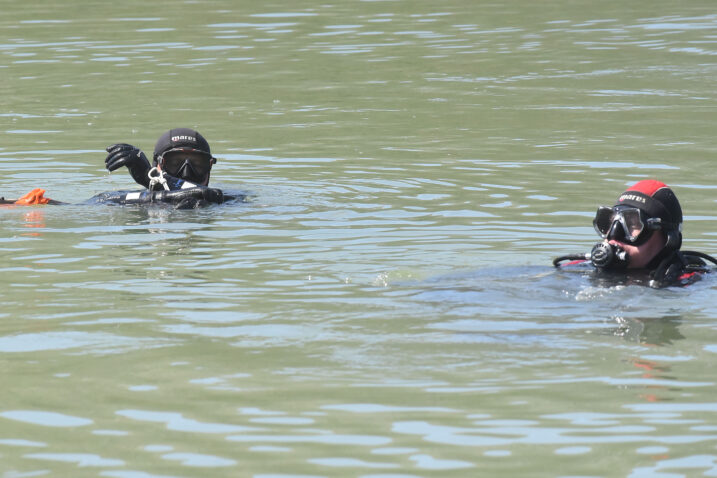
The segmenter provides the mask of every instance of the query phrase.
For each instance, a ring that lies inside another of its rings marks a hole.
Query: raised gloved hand
[[[138,148],[132,145],[122,143],[118,143],[105,148],[108,154],[105,160],[106,167],[110,172],[114,171],[123,166],[127,167],[133,179],[139,184],[147,188],[149,184],[148,172],[151,168],[150,164],[144,153]]]

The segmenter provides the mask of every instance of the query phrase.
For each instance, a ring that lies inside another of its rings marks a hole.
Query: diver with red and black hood
[[[637,182],[620,195],[613,207],[600,206],[593,221],[594,228],[603,240],[595,245],[590,253],[566,255],[556,258],[552,263],[557,267],[586,263],[591,264],[598,272],[637,277],[646,275],[648,284],[653,287],[688,284],[697,279],[700,274],[710,270],[705,261],[717,264],[717,259],[704,253],[681,250],[683,214],[680,204],[671,188],[660,181],[649,179]]]
[[[219,204],[229,200],[239,199],[239,196],[226,194],[220,189],[208,187],[211,169],[217,160],[211,153],[209,143],[198,131],[186,128],[175,128],[164,133],[157,141],[154,150],[152,166],[142,151],[135,146],[124,143],[114,144],[105,149],[108,153],[104,164],[110,172],[126,166],[135,182],[145,187],[147,191],[118,191],[103,193],[93,198],[94,201],[122,204],[169,203],[183,209],[198,207],[209,204]]]

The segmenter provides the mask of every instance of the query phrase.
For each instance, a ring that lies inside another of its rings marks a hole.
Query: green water
[[[102,476],[128,478],[208,476],[389,478],[488,476],[711,476],[717,473],[717,405],[713,367],[717,345],[714,278],[709,277],[689,288],[657,291],[635,286],[598,288],[578,274],[554,272],[549,261],[558,254],[586,251],[597,239],[590,222],[596,206],[609,203],[632,182],[652,176],[671,185],[683,204],[685,248],[717,254],[713,173],[717,18],[711,1],[531,2],[408,1],[272,2],[218,0],[197,2],[6,2],[0,20],[0,194],[13,199],[38,186],[70,205],[1,209],[0,324],[0,476]],[[104,171],[105,146],[128,141],[150,154],[156,139],[171,127],[196,127],[209,141],[218,162],[212,172],[212,186],[251,194],[251,202],[189,211],[101,206],[82,203],[97,192],[135,188],[127,171]]]

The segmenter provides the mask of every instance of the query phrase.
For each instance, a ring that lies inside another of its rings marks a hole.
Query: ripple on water
[[[237,461],[212,455],[193,453],[181,453],[178,452],[161,455],[163,459],[171,461],[179,461],[183,466],[192,467],[212,468],[219,467],[224,467],[236,465]]]
[[[307,425],[312,424],[316,421],[314,419],[303,417],[262,417],[260,418],[253,418],[249,420],[252,423],[262,424],[283,425]]]
[[[125,337],[102,332],[67,332],[30,333],[11,336],[0,337],[0,352],[14,353],[77,349],[82,349],[82,353],[115,353],[128,350],[150,347],[172,345],[169,341],[157,338]]]
[[[182,414],[170,412],[160,412],[137,410],[118,410],[116,414],[133,420],[164,423],[169,430],[198,433],[215,434],[220,434],[244,432],[255,431],[257,428],[219,423],[207,423],[185,418]]]
[[[417,454],[409,457],[410,460],[415,462],[416,466],[421,469],[432,470],[454,470],[459,469],[472,468],[476,466],[474,463],[460,460],[449,460],[436,458],[431,455],[425,454]]]
[[[123,466],[126,464],[123,460],[107,458],[94,454],[76,453],[36,453],[24,455],[25,458],[49,461],[54,461],[70,463],[74,463],[79,467],[110,467]]]
[[[10,446],[27,447],[35,447],[40,448],[48,446],[46,443],[27,440],[21,439],[0,439],[0,445]]]
[[[92,424],[93,420],[86,418],[62,414],[55,412],[29,410],[12,410],[10,411],[0,412],[0,416],[12,420],[44,426],[51,427],[77,427],[86,426]]]
[[[371,462],[354,458],[345,458],[337,457],[335,458],[318,458],[308,459],[307,461],[314,464],[327,467],[342,468],[370,468],[393,469],[399,468],[399,466],[391,463]]]
[[[397,406],[388,406],[379,404],[359,403],[354,404],[347,404],[325,405],[320,408],[324,410],[333,410],[346,411],[356,413],[384,413],[407,412],[440,413],[447,413],[454,412],[457,410],[440,407],[419,407]]]
[[[694,455],[675,458],[661,459],[651,466],[639,467],[634,468],[630,476],[637,477],[680,476],[698,476],[697,470],[704,470],[699,476],[715,476],[717,473],[717,456],[713,455],[704,454],[702,455]],[[682,474],[678,475],[670,473],[669,476],[666,472],[670,470],[681,471],[691,470],[688,475]]]
[[[392,439],[388,437],[365,435],[351,435],[328,433],[317,435],[247,435],[229,436],[226,440],[238,442],[264,443],[304,443],[342,445],[377,446],[385,445],[392,442]]]

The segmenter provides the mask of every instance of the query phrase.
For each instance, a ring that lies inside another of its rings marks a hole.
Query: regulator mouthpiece
[[[607,242],[600,242],[593,247],[590,254],[590,261],[596,268],[605,269],[623,269],[627,268],[629,261],[629,257],[626,251],[619,246],[611,244]]]

